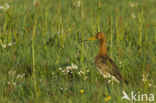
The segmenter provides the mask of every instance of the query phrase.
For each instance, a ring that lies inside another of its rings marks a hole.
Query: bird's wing
[[[109,73],[109,74],[114,76],[114,78],[115,76],[117,80],[118,79],[120,81],[124,80],[123,79],[118,69],[118,68],[114,62],[108,57],[97,57],[96,60],[96,65],[102,73]]]

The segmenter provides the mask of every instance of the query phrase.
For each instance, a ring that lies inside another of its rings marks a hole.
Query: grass
[[[29,0],[1,0],[0,5],[5,5],[7,2],[11,7],[7,10],[0,9],[0,86],[0,103],[54,103],[52,102],[82,103],[108,102],[112,103],[131,102],[127,100],[121,101],[123,90],[130,95],[131,91],[133,91],[137,94],[152,94],[156,95],[156,51],[156,13],[156,2],[153,0],[143,0],[139,1],[131,0],[79,0],[44,0],[36,2]],[[95,68],[94,61],[94,57],[96,56],[98,49],[98,41],[93,41],[81,43],[82,40],[92,37],[99,31],[104,32],[106,35],[109,55],[118,66],[122,75],[129,81],[129,85],[111,84],[107,83],[105,79],[101,76]],[[78,69],[71,70],[71,74],[66,74],[66,68],[73,64],[76,65]],[[147,81],[142,82],[142,75],[148,75]]]

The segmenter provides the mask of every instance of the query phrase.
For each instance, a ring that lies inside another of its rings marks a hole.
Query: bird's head
[[[104,33],[100,32],[96,34],[95,37],[97,40],[101,41],[105,40],[105,36]]]
[[[81,42],[92,40],[96,39],[100,41],[105,41],[105,37],[104,33],[100,32],[96,33],[94,37],[90,38],[91,39],[84,40]]]

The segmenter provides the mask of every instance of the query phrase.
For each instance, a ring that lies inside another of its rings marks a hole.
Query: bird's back
[[[95,61],[96,66],[98,70],[103,76],[107,74],[109,74],[115,77],[115,78],[121,82],[123,79],[117,67],[113,61],[107,56],[106,57],[104,56],[96,56]]]

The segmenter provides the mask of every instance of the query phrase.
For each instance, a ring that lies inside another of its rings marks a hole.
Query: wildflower
[[[130,6],[132,8],[137,6],[139,4],[135,3],[131,3]]]
[[[136,18],[136,15],[133,13],[131,13],[132,18]]]
[[[25,75],[25,74],[24,72],[21,76],[21,80]]]
[[[108,80],[108,83],[112,82],[112,80]]]
[[[14,81],[13,85],[15,86],[16,84]]]
[[[145,82],[148,80],[145,78],[143,78],[142,81]]]
[[[81,88],[80,93],[82,93],[83,95],[84,91],[83,88],[82,90]]]
[[[53,71],[52,75],[56,75],[55,74]]]
[[[80,7],[81,3],[81,1],[79,1],[81,0],[77,1],[77,6]]]
[[[65,72],[69,73],[71,71],[69,69]]]
[[[62,70],[63,74],[65,71],[66,70]]]
[[[71,66],[67,66],[66,68],[67,70],[71,70],[73,68]]]
[[[71,65],[73,69],[78,69],[76,65],[73,64]]]
[[[8,86],[10,83],[11,82],[8,82]]]
[[[119,64],[121,65],[122,63],[120,60]]]
[[[61,66],[60,68],[59,66],[59,70],[62,70]]]
[[[86,74],[81,70],[77,73],[80,75],[81,74]]]
[[[11,46],[12,44],[12,42],[8,43],[8,46]]]
[[[87,70],[88,73],[90,70]]]
[[[18,74],[17,77],[18,80],[20,78],[20,74]]]
[[[11,7],[7,4],[9,3],[5,3],[4,5],[0,6],[0,10],[5,10],[5,11],[9,9]]]
[[[153,85],[151,83],[147,85],[150,87]]]
[[[15,75],[16,71],[13,71],[11,70],[7,72],[9,73],[7,74],[11,75]]]
[[[3,48],[6,48],[6,45],[2,45]]]
[[[15,75],[16,71],[13,71],[12,75]]]
[[[143,74],[142,77],[142,81],[145,82],[146,82],[148,78],[148,74]]]
[[[88,77],[84,77],[84,80],[88,79]]]
[[[105,98],[105,101],[107,101],[111,99],[111,97],[109,96]]]
[[[7,4],[9,3],[5,3],[5,7],[8,9],[11,7]]]
[[[9,76],[12,72],[13,71],[8,71]]]

